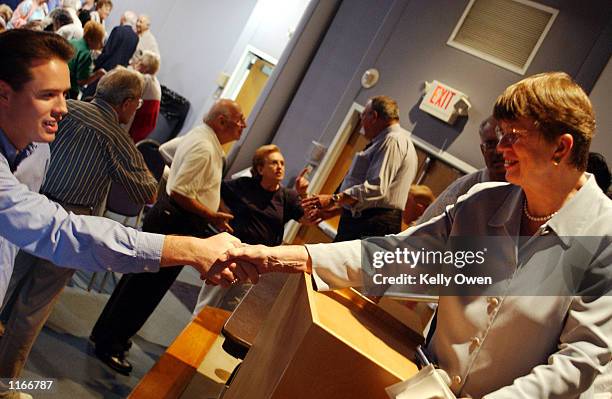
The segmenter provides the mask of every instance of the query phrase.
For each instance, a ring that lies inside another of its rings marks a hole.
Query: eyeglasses
[[[516,143],[520,139],[528,135],[529,131],[525,129],[521,129],[513,128],[508,132],[503,132],[499,125],[495,128],[495,132],[498,140],[498,144],[507,145],[512,145]]]
[[[245,116],[241,116],[239,120],[238,121],[230,120],[232,119],[227,119],[228,122],[230,122],[235,125],[241,127],[246,127],[246,123],[244,117]]]
[[[135,97],[128,97],[123,101],[134,100],[132,101],[137,100],[137,105],[136,109],[140,109],[142,107],[143,103],[143,99]]]
[[[496,150],[499,140],[497,139],[493,139],[495,140],[488,140],[480,143],[485,150]]]

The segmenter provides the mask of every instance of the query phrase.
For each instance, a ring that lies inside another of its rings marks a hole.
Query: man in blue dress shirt
[[[54,140],[59,122],[67,111],[64,95],[70,88],[69,72],[67,62],[72,57],[73,51],[69,43],[57,35],[26,30],[13,30],[0,33],[0,104],[0,302],[3,300],[13,267],[14,258],[19,248],[62,266],[94,271],[113,270],[123,273],[144,272],[156,272],[160,267],[187,264],[193,266],[212,282],[227,285],[236,278],[231,271],[214,263],[218,257],[240,241],[228,234],[222,234],[206,239],[163,235],[139,232],[108,219],[70,214],[60,206],[22,184],[14,175],[23,160],[33,154],[36,149],[35,142],[50,142]],[[32,173],[22,169],[21,175],[28,180],[46,166],[29,163]]]

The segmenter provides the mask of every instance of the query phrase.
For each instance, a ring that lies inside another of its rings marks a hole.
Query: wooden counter
[[[240,369],[223,399],[314,398],[320,399],[357,398],[386,398],[384,387],[408,378],[417,372],[417,366],[412,362],[415,346],[423,341],[421,337],[368,301],[348,290],[325,293],[318,293],[313,290],[310,276],[301,274],[290,277],[276,301],[268,318],[257,336]]]

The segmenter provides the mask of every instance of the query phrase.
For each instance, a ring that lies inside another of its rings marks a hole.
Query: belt
[[[48,199],[49,199],[57,203],[61,206],[67,211],[72,212],[79,215],[94,215],[94,210],[93,206],[89,206],[74,204],[70,204],[62,201],[49,195],[46,195]]]

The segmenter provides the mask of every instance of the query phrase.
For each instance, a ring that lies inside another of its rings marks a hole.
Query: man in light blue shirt
[[[304,200],[302,204],[310,218],[326,219],[340,214],[340,219],[335,241],[343,241],[374,236],[400,233],[401,229],[402,210],[404,209],[410,186],[416,175],[418,164],[417,155],[408,131],[402,129],[399,123],[399,108],[396,101],[386,96],[377,96],[369,99],[361,115],[361,122],[365,136],[370,142],[363,151],[356,153],[349,170],[343,181],[338,193],[332,195],[321,194]]]
[[[144,233],[128,228],[108,219],[75,215],[67,212],[60,206],[22,184],[14,175],[22,161],[34,153],[36,142],[50,142],[54,140],[59,121],[67,111],[64,95],[70,87],[67,61],[72,57],[73,51],[69,43],[57,35],[26,30],[12,30],[0,34],[0,108],[0,303],[3,299],[12,271],[14,258],[19,248],[62,266],[94,271],[113,270],[123,273],[154,272],[165,266],[189,264],[194,267],[212,282],[226,285],[235,278],[232,272],[215,264],[216,259],[229,248],[240,242],[227,233],[205,239]],[[21,170],[26,179],[39,180],[45,165],[43,161],[30,163],[27,170]],[[124,103],[125,107],[138,107],[138,99]]]

